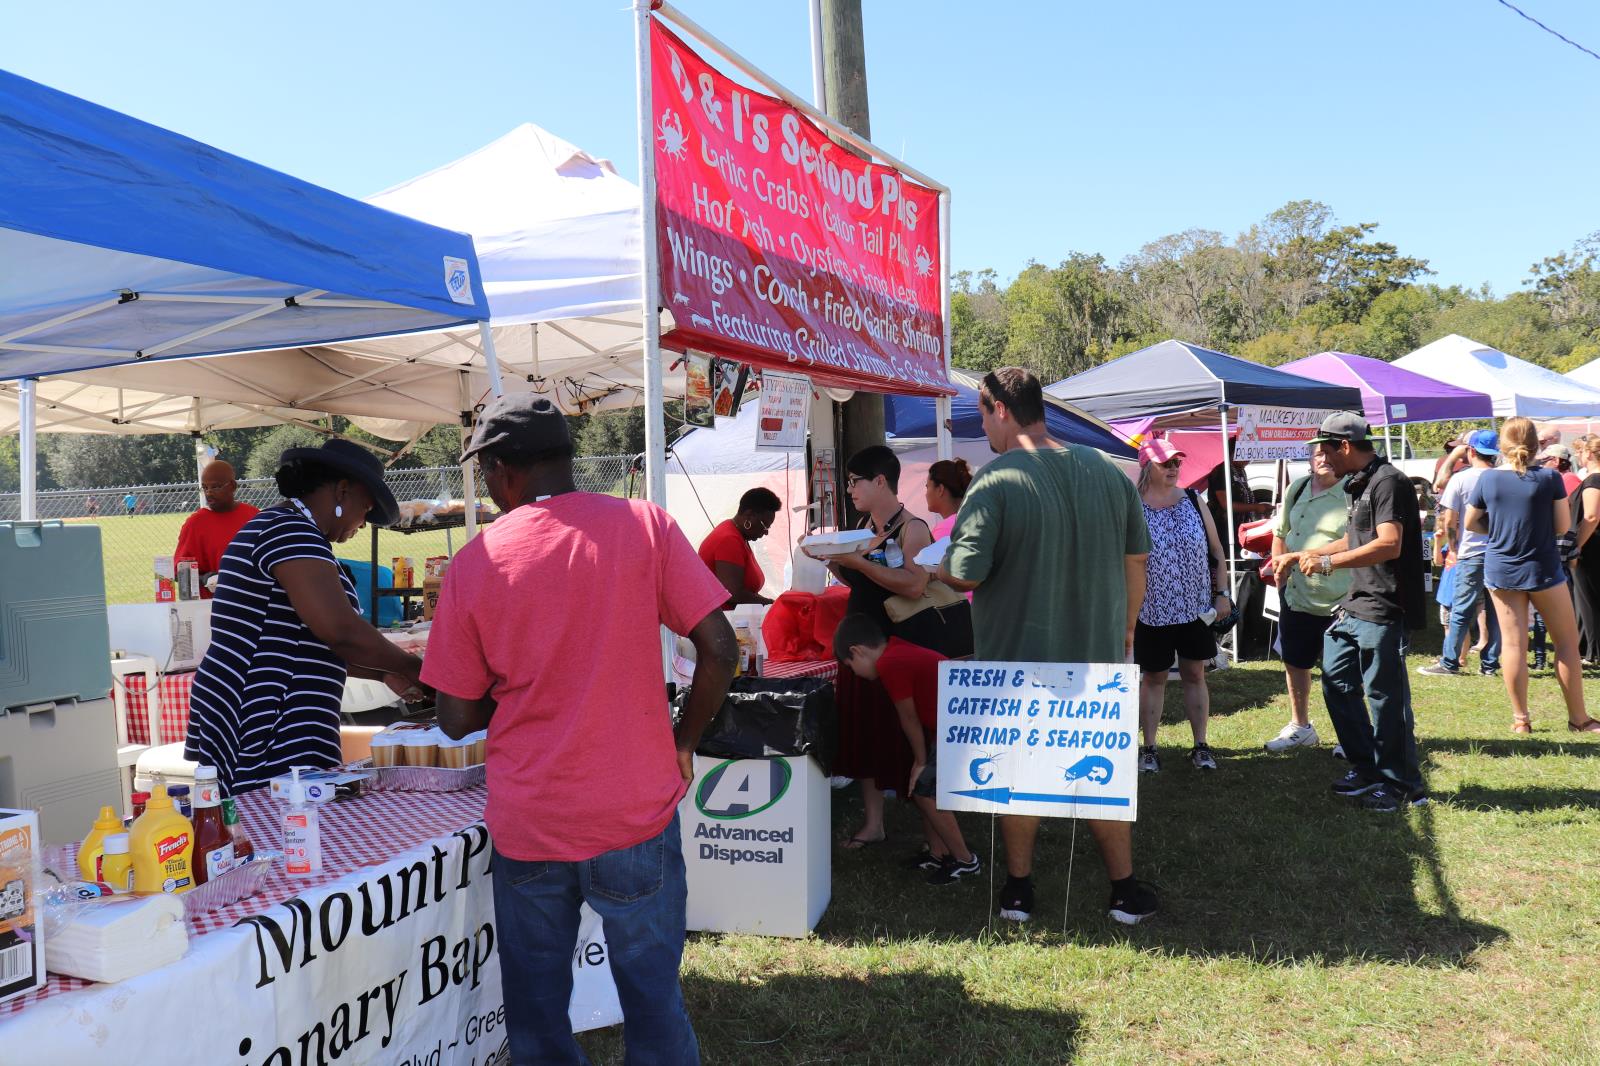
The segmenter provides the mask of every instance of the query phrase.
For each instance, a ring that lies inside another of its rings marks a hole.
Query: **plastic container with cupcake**
[[[451,740],[434,724],[406,723],[393,726],[373,737],[371,763],[375,778],[372,786],[378,790],[439,792],[456,791],[482,785],[485,779],[483,760],[485,733],[473,734],[460,740]]]

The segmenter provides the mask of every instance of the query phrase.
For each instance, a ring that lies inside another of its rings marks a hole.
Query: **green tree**
[[[69,488],[107,487],[128,485],[194,482],[197,476],[193,442],[187,435],[171,434],[117,436],[97,434],[51,434],[48,449],[43,449],[45,460],[57,485]]]
[[[965,270],[952,276],[951,314],[952,364],[960,368],[978,371],[986,371],[1006,364],[1006,311],[1001,291],[996,283],[996,272],[986,268],[976,274]]]
[[[300,425],[286,424],[273,428],[256,441],[246,460],[243,476],[250,478],[271,478],[280,466],[281,453],[289,448],[308,447],[318,447],[327,439],[325,435]]]
[[[15,436],[0,437],[0,492],[10,493],[18,491],[20,487],[20,439]]]
[[[1031,368],[1045,381],[1055,381],[1097,365],[1118,336],[1124,316],[1122,297],[1112,289],[1111,273],[1101,256],[1073,253],[1055,269],[1031,263],[1006,290],[1006,361]]]

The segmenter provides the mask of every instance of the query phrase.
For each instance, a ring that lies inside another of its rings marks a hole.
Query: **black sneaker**
[[[938,870],[949,856],[934,856],[926,844],[919,851],[908,857],[905,861],[905,866],[910,869],[928,871]]]
[[[1214,771],[1218,768],[1217,762],[1208,744],[1196,744],[1190,753],[1190,761],[1196,769]]]
[[[1332,783],[1331,789],[1336,795],[1353,798],[1363,796],[1383,787],[1381,782],[1374,782],[1365,777],[1359,770],[1352,769]]]
[[[1155,745],[1143,746],[1139,749],[1138,768],[1138,773],[1157,773],[1161,771],[1161,762]]]
[[[1135,925],[1156,913],[1158,909],[1157,896],[1149,885],[1130,877],[1126,882],[1113,885],[1108,908],[1109,916],[1114,920],[1125,925]]]
[[[1424,676],[1460,676],[1462,672],[1459,668],[1448,666],[1441,660],[1437,663],[1419,668],[1417,672]]]
[[[1034,893],[1031,877],[1016,878],[1008,876],[1000,896],[999,915],[1002,919],[1019,922],[1029,921],[1034,905]]]
[[[1360,806],[1365,810],[1383,813],[1397,812],[1406,807],[1425,807],[1430,801],[1426,791],[1422,790],[1408,794],[1393,785],[1381,785],[1360,799]]]
[[[981,872],[981,863],[974,852],[968,862],[963,863],[951,856],[946,857],[939,867],[930,873],[926,879],[928,884],[934,886],[944,886],[954,884],[963,878],[972,876]]]
[[[1496,667],[1490,667],[1480,666],[1479,671],[1480,676],[1485,677],[1499,677],[1499,669]]]

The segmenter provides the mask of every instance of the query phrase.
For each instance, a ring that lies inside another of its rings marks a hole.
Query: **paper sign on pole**
[[[1332,410],[1243,405],[1237,408],[1238,431],[1235,440],[1235,458],[1240,461],[1304,460],[1308,458],[1307,443],[1316,436],[1323,420],[1331,414]]]
[[[672,348],[690,347],[769,368],[793,368],[829,385],[897,393],[948,394],[944,325],[939,196],[892,167],[863,159],[836,143],[801,110],[726,77],[670,31],[651,21],[651,137],[654,144],[655,204],[662,297],[675,325],[661,340]]]
[[[941,667],[937,737],[937,805],[942,810],[1132,821],[1137,813],[1138,668],[1130,664],[1045,664],[1010,662],[948,661]]]
[[[806,446],[812,388],[811,383],[805,376],[768,370],[762,374],[760,403],[755,448],[778,450],[802,449]]]

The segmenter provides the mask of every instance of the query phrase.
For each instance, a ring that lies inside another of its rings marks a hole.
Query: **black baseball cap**
[[[552,452],[571,448],[571,438],[566,418],[549,399],[530,393],[508,393],[494,399],[479,415],[473,434],[459,462],[464,463],[486,448],[505,443],[524,453]]]
[[[1364,418],[1352,412],[1335,412],[1326,418],[1319,428],[1318,435],[1308,443],[1313,446],[1331,442],[1361,441],[1368,440],[1370,433],[1370,427]]]

